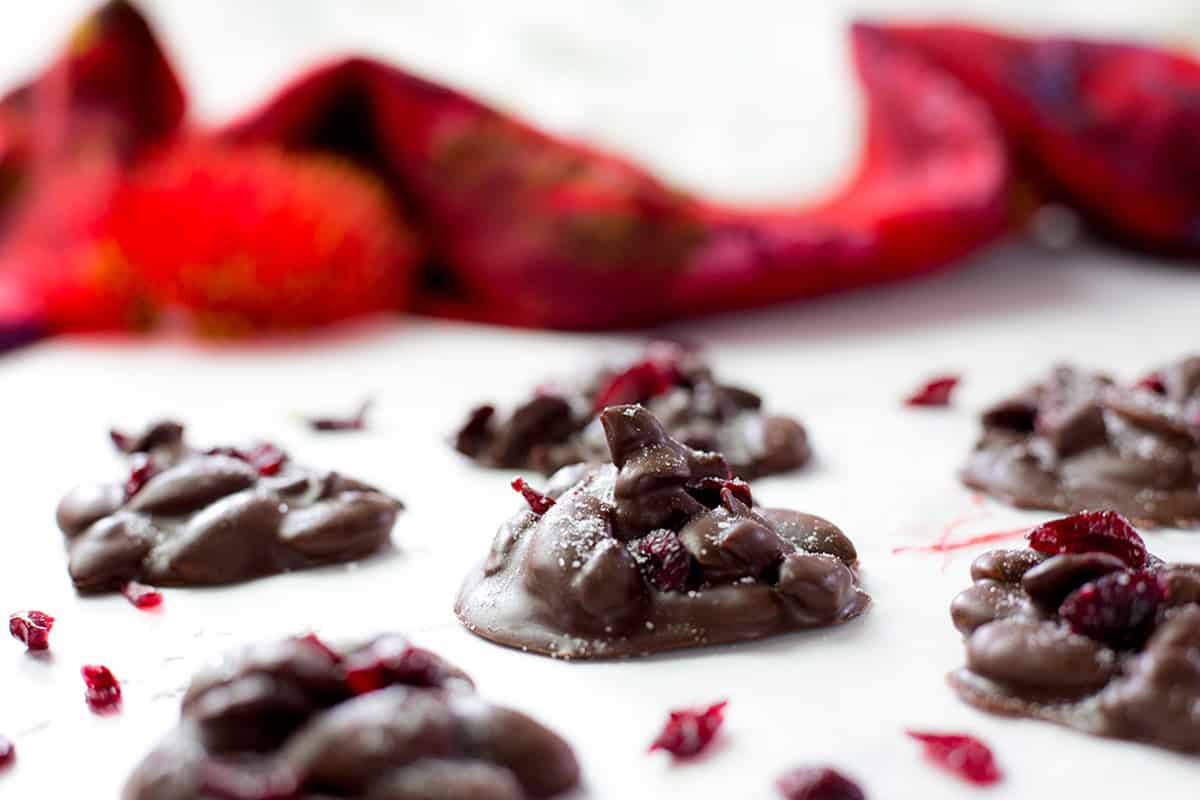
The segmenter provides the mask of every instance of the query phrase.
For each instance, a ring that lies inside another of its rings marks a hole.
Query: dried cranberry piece
[[[782,796],[787,800],[865,800],[865,795],[857,784],[839,772],[829,767],[799,767],[781,775],[776,784]]]
[[[159,470],[157,465],[151,457],[143,454],[137,454],[132,458],[130,472],[124,484],[124,492],[127,500],[137,494],[145,485]]]
[[[680,378],[680,374],[677,362],[674,358],[647,358],[636,362],[610,379],[607,383],[598,390],[593,399],[593,410],[597,413],[610,406],[639,403],[643,403],[670,390]]]
[[[1081,586],[1066,597],[1058,609],[1059,615],[1069,623],[1074,632],[1119,648],[1136,648],[1146,640],[1154,627],[1159,607],[1166,596],[1166,586],[1157,574],[1147,570],[1111,573]]]
[[[373,402],[372,398],[367,398],[361,402],[355,413],[347,417],[308,417],[308,423],[313,430],[324,432],[356,431],[366,429],[366,415]]]
[[[686,588],[691,566],[690,557],[675,533],[667,529],[658,529],[631,543],[635,557],[641,567],[643,574],[651,585],[661,591],[681,591]]]
[[[512,488],[523,496],[530,508],[534,513],[539,515],[543,514],[556,503],[554,500],[532,488],[523,478],[518,477],[513,480],[511,484]]]
[[[699,501],[713,509],[720,504],[723,490],[729,489],[736,498],[747,506],[753,506],[751,490],[749,484],[739,478],[722,478],[709,476],[688,483],[685,487],[688,492]]]
[[[132,450],[134,442],[134,437],[114,428],[109,430],[109,436],[115,448],[119,451],[124,453],[128,453]]]
[[[114,712],[118,709],[121,702],[122,694],[119,682],[107,667],[100,665],[86,665],[81,668],[81,672],[85,685],[85,698],[90,708],[97,713],[109,713]]]
[[[302,636],[295,637],[297,640],[313,647],[321,652],[335,663],[342,663],[343,657],[323,641],[314,633],[309,633]]]
[[[0,734],[0,771],[8,768],[16,761],[16,748],[12,741]]]
[[[1146,564],[1147,553],[1144,541],[1130,523],[1120,514],[1114,511],[1101,511],[1080,513],[1048,522],[1033,529],[1027,536],[1030,547],[1039,552],[1050,555],[1071,553],[1106,552],[1121,558],[1130,568],[1140,568]]]
[[[979,785],[990,785],[999,781],[1002,776],[996,764],[991,750],[977,738],[964,734],[937,734],[908,730],[907,735],[923,744],[927,758],[967,781]]]
[[[275,767],[268,769],[248,769],[209,759],[201,768],[201,793],[225,800],[287,800],[298,796],[302,782],[292,770],[282,767]]]
[[[121,593],[136,607],[144,610],[160,607],[163,601],[162,594],[154,587],[135,581],[130,581],[121,587]]]
[[[353,694],[360,695],[398,684],[420,687],[439,687],[443,685],[447,676],[445,668],[439,658],[429,651],[411,645],[401,638],[387,638],[376,641],[369,649],[349,655],[345,661],[345,678],[347,686]]]
[[[665,750],[677,758],[685,758],[695,756],[707,748],[716,735],[724,720],[724,711],[728,701],[723,700],[705,708],[677,710],[671,711],[662,731],[650,746],[648,751]]]
[[[29,651],[41,651],[49,648],[49,635],[55,621],[54,617],[38,610],[27,610],[10,615],[9,626],[10,634],[16,639],[24,644]]]
[[[283,450],[271,443],[263,442],[248,448],[222,447],[215,447],[205,451],[205,455],[222,455],[238,459],[247,462],[257,470],[260,476],[268,477],[278,473],[287,459],[287,455]]]
[[[1160,371],[1154,371],[1142,377],[1134,384],[1134,388],[1146,390],[1161,395],[1166,395],[1166,388],[1163,376]]]
[[[949,405],[952,393],[960,381],[960,377],[955,375],[943,375],[931,379],[915,391],[905,399],[905,404],[909,406],[920,406],[929,407]]]

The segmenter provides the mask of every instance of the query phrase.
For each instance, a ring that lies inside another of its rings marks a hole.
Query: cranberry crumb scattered
[[[302,784],[292,770],[282,767],[267,769],[249,769],[213,760],[206,761],[201,770],[201,790],[203,794],[225,800],[288,800],[298,796]]]
[[[729,489],[737,499],[749,507],[753,505],[751,490],[749,484],[738,478],[705,477],[686,485],[687,491],[700,501],[711,507],[716,507],[720,502],[720,497],[723,490]]]
[[[255,468],[261,476],[268,477],[278,473],[287,459],[286,453],[274,444],[263,442],[248,448],[224,447],[214,447],[204,452],[208,455],[223,455],[245,461]]]
[[[163,600],[162,594],[154,587],[135,581],[130,581],[121,587],[121,593],[138,609],[146,610],[161,607]]]
[[[16,748],[12,741],[0,734],[0,772],[12,766],[16,759]]]
[[[374,401],[369,397],[362,401],[354,414],[348,417],[310,417],[307,421],[313,430],[324,432],[362,431],[366,426],[366,415]]]
[[[534,513],[540,515],[545,513],[550,508],[555,505],[555,501],[547,496],[535,490],[522,478],[518,477],[513,480],[511,484],[512,488],[523,496],[531,509]]]
[[[937,734],[909,730],[906,735],[924,744],[925,755],[932,761],[968,782],[979,785],[991,785],[997,783],[1002,776],[995,762],[992,752],[984,743],[972,736],[964,734]]]
[[[960,382],[960,377],[953,375],[944,375],[931,379],[906,398],[904,403],[908,406],[919,407],[928,407],[949,406],[953,391]]]
[[[776,784],[782,796],[787,800],[865,800],[865,795],[857,784],[839,772],[829,767],[799,767],[781,775]]]
[[[137,494],[154,475],[159,471],[157,465],[150,456],[143,454],[137,454],[132,458],[130,472],[124,485],[124,492],[127,500]]]
[[[593,401],[593,410],[597,413],[612,405],[643,403],[670,390],[679,379],[678,367],[674,360],[648,358],[636,362],[626,369],[613,377],[596,392]]]
[[[330,647],[315,634],[311,633],[296,637],[298,641],[305,643],[317,649],[335,663],[341,663],[343,659],[342,656]]]
[[[667,529],[658,529],[633,542],[633,552],[648,582],[660,591],[683,591],[686,587],[690,571],[690,557],[675,533]]]
[[[1166,394],[1166,387],[1161,372],[1155,371],[1144,376],[1134,384],[1134,388],[1143,389],[1158,394]]]
[[[1147,553],[1144,541],[1128,520],[1115,511],[1082,512],[1045,523],[1028,532],[1029,547],[1039,552],[1050,555],[1093,552],[1105,552],[1121,558],[1129,567],[1137,569],[1145,565]]]
[[[29,651],[42,651],[49,648],[49,635],[55,621],[54,617],[38,610],[29,610],[10,614],[9,625],[10,634],[16,639],[24,644]]]
[[[1074,632],[1119,648],[1134,648],[1140,646],[1153,630],[1159,607],[1166,596],[1166,587],[1158,575],[1147,570],[1113,573],[1084,584],[1065,598],[1059,608],[1059,615],[1069,623]]]
[[[703,709],[688,709],[671,711],[662,731],[650,746],[648,751],[665,750],[677,758],[685,758],[695,756],[707,748],[716,735],[724,720],[724,712],[727,702],[723,700]]]
[[[350,655],[345,662],[345,678],[347,686],[354,695],[361,695],[396,684],[422,687],[440,687],[445,682],[446,674],[441,661],[431,652],[411,645],[401,638],[387,638],[376,642],[370,649]]]
[[[121,702],[122,694],[119,682],[107,667],[99,665],[86,665],[81,668],[81,673],[86,686],[85,698],[90,708],[96,713],[111,713],[117,711]]]

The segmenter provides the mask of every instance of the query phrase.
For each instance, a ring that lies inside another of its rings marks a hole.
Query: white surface
[[[961,533],[1009,529],[1043,517],[988,504],[979,509],[953,476],[975,434],[977,408],[1064,357],[1113,366],[1128,377],[1190,345],[1200,286],[1192,273],[1094,252],[1062,257],[1014,249],[934,280],[674,330],[709,344],[722,375],[766,390],[772,408],[798,413],[810,426],[820,460],[811,471],[758,483],[761,501],[820,513],[838,522],[857,543],[874,605],[863,619],[833,630],[644,660],[609,663],[563,663],[499,648],[461,631],[449,609],[461,575],[484,553],[499,522],[519,506],[503,472],[477,470],[442,443],[471,401],[486,397],[515,398],[531,383],[585,362],[605,340],[401,321],[356,329],[306,346],[221,351],[175,344],[57,342],[0,361],[6,403],[0,422],[0,485],[7,486],[0,570],[0,610],[34,606],[58,616],[50,659],[29,658],[16,643],[0,641],[0,729],[17,737],[21,763],[0,785],[2,797],[113,797],[128,769],[176,718],[178,690],[197,663],[236,643],[313,628],[329,636],[399,628],[466,667],[490,698],[529,710],[571,739],[584,763],[588,797],[770,798],[774,774],[795,763],[833,762],[860,778],[873,798],[922,799],[963,797],[964,787],[927,765],[901,732],[906,726],[972,731],[991,743],[1009,777],[988,798],[1191,797],[1200,771],[1196,761],[1126,743],[1101,741],[1045,724],[989,717],[960,704],[943,684],[943,674],[961,661],[961,646],[946,613],[951,596],[965,586],[972,553],[891,555],[894,546],[932,541],[956,516],[980,513]],[[264,434],[311,463],[330,464],[378,483],[410,504],[395,529],[398,553],[359,565],[277,577],[230,588],[168,591],[162,614],[139,613],[122,598],[79,599],[70,587],[51,510],[68,485],[112,475],[119,468],[103,435],[109,424],[132,425],[164,412],[183,418],[201,443]],[[643,752],[668,708],[724,697],[732,701],[719,747],[698,763],[675,767]],[[370,432],[340,436],[309,434],[291,412],[346,408],[371,389],[380,399]],[[127,703],[121,716],[98,719],[83,705],[78,668],[84,662],[108,663],[125,683]],[[926,375],[946,368],[963,370],[965,382],[951,410],[904,410],[898,399]],[[1196,534],[1151,533],[1151,548],[1167,557],[1200,560]]]
[[[907,285],[673,329],[709,345],[721,374],[765,391],[772,408],[799,414],[809,426],[820,460],[812,471],[759,483],[760,499],[829,516],[857,542],[875,605],[863,619],[830,631],[632,662],[569,665],[501,649],[462,632],[449,611],[461,575],[484,553],[499,522],[518,506],[504,474],[476,470],[442,441],[476,399],[517,397],[540,378],[582,365],[608,340],[394,320],[286,346],[219,351],[174,343],[60,341],[0,360],[5,521],[0,528],[0,612],[35,606],[58,617],[49,659],[29,658],[14,641],[0,640],[0,731],[16,738],[20,765],[0,780],[0,798],[115,797],[126,773],[177,717],[178,691],[198,663],[237,643],[314,628],[330,636],[398,628],[458,662],[476,677],[483,694],[540,716],[572,741],[585,767],[586,797],[770,798],[774,775],[795,764],[831,762],[857,777],[875,800],[958,798],[971,791],[927,765],[901,731],[907,726],[976,732],[993,745],[1008,778],[981,796],[1005,800],[1194,796],[1200,764],[1141,746],[1097,740],[1048,725],[989,717],[958,703],[941,679],[962,657],[946,609],[966,582],[971,551],[953,557],[890,554],[894,546],[933,541],[947,522],[978,510],[953,476],[974,437],[977,408],[1066,357],[1129,374],[1193,348],[1200,279],[1194,272],[1094,250],[1063,255],[1010,247],[983,257],[959,272]],[[644,158],[683,182],[730,196],[781,197],[811,191],[836,177],[853,151],[854,103],[838,29],[851,4],[738,3],[737,13],[662,3],[542,4],[390,3],[164,2],[152,4],[204,112],[211,117],[239,109],[314,55],[354,46],[398,58],[530,114],[562,131],[587,134]],[[103,435],[109,425],[134,426],[161,413],[180,417],[202,443],[268,436],[310,463],[329,464],[378,483],[410,504],[396,527],[397,554],[359,565],[273,578],[231,588],[168,591],[163,614],[138,613],[123,598],[78,599],[68,581],[52,509],[70,484],[112,476],[119,468]],[[1200,32],[1194,7],[1161,3],[976,3],[988,17],[1160,34],[1182,41]],[[730,698],[721,745],[698,763],[675,767],[643,752],[669,707]],[[0,81],[16,77],[59,36],[82,4],[43,2],[8,17],[0,35]],[[349,407],[367,390],[380,399],[370,433],[341,436],[310,435],[290,413]],[[98,719],[84,706],[78,668],[84,662],[109,663],[126,685],[122,715]],[[962,370],[967,380],[949,411],[906,411],[898,399],[922,378],[944,369]],[[988,503],[966,533],[1012,528],[1041,518]],[[1149,536],[1160,556],[1200,560],[1200,538],[1170,531]],[[921,6],[963,11],[968,4],[946,2]]]

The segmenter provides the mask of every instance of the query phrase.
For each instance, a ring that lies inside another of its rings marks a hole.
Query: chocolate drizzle
[[[67,541],[70,575],[77,589],[88,592],[113,591],[131,579],[167,586],[232,583],[265,575],[365,557],[385,546],[402,503],[370,486],[332,472],[301,467],[271,445],[198,451],[185,444],[182,425],[162,421],[136,436],[113,432],[113,442],[130,459],[130,475],[125,481],[75,488],[58,505],[57,522]]]
[[[525,507],[500,528],[487,559],[466,578],[455,608],[460,619],[471,631],[498,643],[564,658],[595,658],[629,656],[679,648],[756,639],[798,629],[838,624],[859,615],[869,599],[857,586],[855,547],[834,525],[818,517],[784,509],[765,509],[752,504],[747,485],[734,479],[720,454],[694,450],[671,438],[662,425],[645,407],[627,405],[608,407],[600,416],[613,463],[566,467],[551,479],[545,493],[556,501],[541,515]]]
[[[596,416],[607,405],[642,403],[660,420],[673,437],[695,449],[722,452],[735,474],[747,479],[796,470],[810,461],[811,453],[804,427],[793,418],[763,413],[761,398],[748,390],[719,383],[701,356],[673,344],[660,342],[651,345],[640,360],[618,369],[603,367],[582,381],[540,386],[531,398],[504,415],[488,404],[474,408],[455,437],[455,449],[488,467],[542,471],[547,476],[564,466],[580,462],[602,462],[607,456],[605,436]]]
[[[963,472],[964,482],[1018,506],[1074,512],[1092,508],[1111,508],[1144,525],[1200,525],[1200,357],[1191,357],[1161,370],[1150,380],[1131,386],[1118,385],[1110,377],[1063,366],[1056,368],[1048,379],[988,409],[982,416],[984,431]]]

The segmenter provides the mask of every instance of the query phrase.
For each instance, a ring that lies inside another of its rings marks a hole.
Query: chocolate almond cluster
[[[230,583],[281,572],[356,559],[375,553],[387,544],[402,503],[371,486],[333,472],[303,467],[271,444],[197,450],[186,445],[181,424],[160,421],[138,436],[113,433],[114,443],[129,458],[129,472],[123,481],[76,488],[60,501],[56,519],[67,541],[69,573],[77,589],[86,592],[111,591],[133,579],[160,585],[194,585]]]
[[[796,419],[764,413],[760,396],[748,390],[718,382],[702,355],[665,341],[651,344],[639,360],[618,367],[603,366],[581,381],[547,384],[539,387],[531,398],[504,415],[491,405],[475,407],[455,438],[455,448],[485,466],[534,470],[550,475],[563,466],[585,461],[602,462],[608,455],[604,434],[597,415],[610,405],[640,403],[646,406],[675,438],[695,449],[721,452],[736,475],[748,479],[795,470],[805,465],[811,457],[806,431]]]
[[[986,410],[982,418],[984,431],[962,474],[966,483],[1018,506],[1076,512],[1091,508],[1111,508],[1140,523],[1186,526],[1200,523],[1200,358],[1189,357],[1153,373],[1132,386],[1120,385],[1108,376],[1065,366],[1056,367],[1048,378]]]
[[[747,484],[733,477],[726,461],[718,453],[696,450],[672,438],[650,411],[639,405],[609,406],[600,415],[612,463],[566,467],[551,479],[544,496],[518,481],[528,505],[502,526],[485,561],[465,579],[455,611],[470,631],[499,643],[561,658],[596,658],[640,655],[664,650],[755,639],[800,629],[841,623],[862,613],[869,601],[858,585],[856,548],[838,528],[824,519],[795,511],[757,507]]]
[[[972,566],[973,585],[955,597],[951,610],[954,625],[966,636],[966,665],[950,675],[950,683],[964,700],[985,710],[1052,721],[1092,734],[1133,740],[1189,753],[1200,753],[1200,565],[1168,564],[1148,553],[1138,532],[1116,511],[1082,513],[1047,523],[1030,531],[1028,549],[992,551],[979,557]]]
[[[135,769],[124,790],[124,800],[208,800],[218,798],[265,800],[349,799],[364,800],[438,800],[551,798],[572,789],[579,781],[579,767],[570,746],[556,734],[520,712],[490,704],[476,695],[470,680],[462,671],[393,633],[356,645],[333,647],[311,635],[253,645],[194,678],[183,699],[180,725]]]

